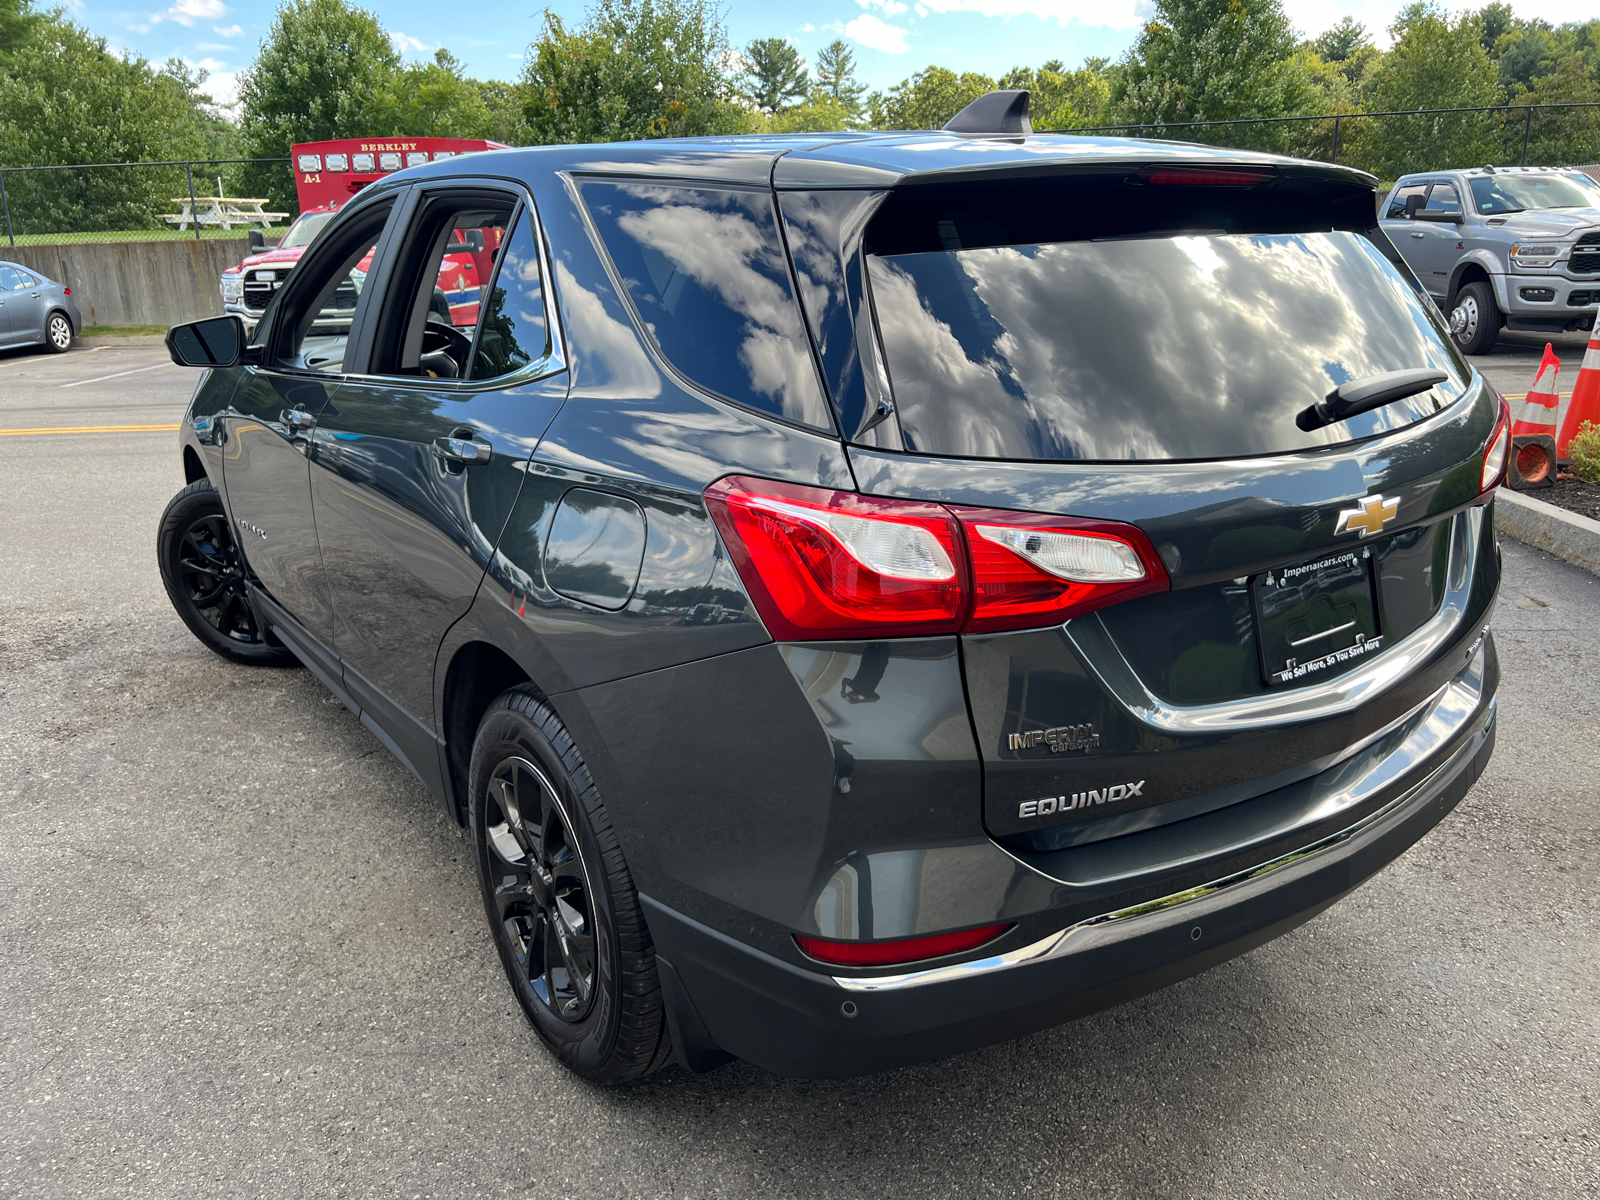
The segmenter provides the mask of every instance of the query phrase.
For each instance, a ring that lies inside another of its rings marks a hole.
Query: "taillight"
[[[812,640],[854,636],[908,635],[956,632],[966,607],[960,534],[948,511],[936,504],[888,500],[797,485],[732,477],[715,483],[706,493],[707,503],[757,608],[773,636],[780,640]]]
[[[973,607],[963,627],[964,632],[1008,630],[1055,624],[1119,601],[1170,587],[1170,581],[1147,537],[1135,527],[1117,523],[999,510],[952,507],[966,532],[973,572]]]
[[[757,609],[775,638],[788,641],[1006,630],[1049,626],[1109,604],[1170,587],[1169,578],[1147,537],[1135,527],[1114,522],[886,499],[770,481],[731,477],[706,489],[707,503]]]
[[[63,295],[68,296],[72,295],[70,287],[63,287]]]
[[[847,942],[831,941],[794,934],[798,947],[811,958],[834,965],[860,967],[892,965],[939,957],[973,949],[986,943],[1012,927],[1008,924],[995,924],[967,930],[890,941],[868,942]]]
[[[1507,469],[1511,442],[1511,414],[1508,402],[1502,397],[1499,419],[1485,449],[1480,476],[1480,495],[1487,493],[1502,484]]]

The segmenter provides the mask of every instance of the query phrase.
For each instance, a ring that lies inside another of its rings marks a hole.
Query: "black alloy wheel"
[[[489,927],[515,997],[539,1036],[566,1066],[593,1083],[620,1083],[638,1078],[670,1062],[672,1051],[651,942],[632,881],[604,807],[578,751],[557,716],[534,689],[524,686],[501,695],[486,712],[474,743],[469,778],[469,826]]]
[[[292,665],[295,661],[291,653],[260,627],[246,594],[247,567],[236,543],[219,496],[208,480],[199,480],[180,491],[168,505],[158,532],[158,561],[162,579],[175,610],[192,632],[213,651],[232,661],[254,665]]]
[[[490,776],[484,814],[496,911],[511,947],[518,985],[525,984],[549,1015],[566,1022],[580,1022],[593,1007],[597,946],[590,902],[591,887],[582,853],[556,792],[541,770],[525,758],[513,756],[500,761]]]

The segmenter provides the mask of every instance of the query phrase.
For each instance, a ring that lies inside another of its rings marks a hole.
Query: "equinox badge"
[[[1117,802],[1141,796],[1145,780],[1096,789],[1059,797],[1050,797],[1022,802],[1019,807],[1019,818],[1044,816],[1090,806]]]

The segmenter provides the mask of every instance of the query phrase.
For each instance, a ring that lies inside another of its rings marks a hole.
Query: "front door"
[[[19,311],[22,306],[20,302],[22,284],[19,269],[8,265],[0,265],[0,346],[22,341],[21,335],[15,332],[13,324],[13,313]]]
[[[449,626],[469,609],[521,485],[526,461],[566,395],[566,376],[545,312],[538,222],[525,198],[500,186],[453,185],[421,194],[391,259],[385,296],[375,314],[367,370],[347,379],[315,428],[311,478],[320,543],[336,621],[334,638],[349,690],[422,774],[433,724],[432,680],[435,654]]]
[[[1450,277],[1464,250],[1460,247],[1462,227],[1449,222],[1420,221],[1415,223],[1425,235],[1416,245],[1416,256],[1412,261],[1413,268],[1428,291],[1438,299],[1442,308],[1446,303]],[[1451,182],[1439,181],[1432,185],[1422,211],[1430,213],[1460,214],[1463,210],[1457,188]]]
[[[383,205],[356,221],[301,267],[292,292],[263,339],[263,365],[246,368],[229,410],[219,416],[223,446],[223,481],[238,541],[260,588],[317,638],[332,645],[332,612],[313,518],[308,461],[312,433],[340,390],[343,353],[362,294],[365,273],[391,206]]]

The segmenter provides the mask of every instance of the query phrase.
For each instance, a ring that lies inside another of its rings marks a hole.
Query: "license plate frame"
[[[1264,683],[1272,688],[1301,686],[1344,673],[1384,648],[1371,547],[1337,551],[1303,563],[1275,569],[1250,578],[1251,605],[1255,616],[1259,663]]]

